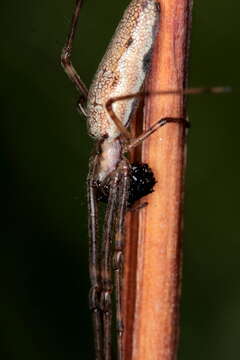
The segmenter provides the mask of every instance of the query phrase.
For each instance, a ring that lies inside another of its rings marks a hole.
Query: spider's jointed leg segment
[[[108,100],[106,104],[106,108],[112,120],[113,121],[123,137],[125,138],[126,145],[125,146],[125,152],[129,151],[143,142],[144,140],[161,127],[169,123],[177,123],[182,124],[186,127],[189,127],[189,122],[184,118],[176,118],[166,117],[159,120],[155,123],[148,129],[138,137],[133,139],[132,138],[128,129],[122,125],[121,121],[117,116],[113,109],[113,104],[118,101],[127,100],[134,98],[143,98],[144,96],[148,96],[151,94],[148,92],[141,92],[133,94],[125,95],[113,98]],[[157,93],[152,95],[157,95]]]
[[[122,340],[124,328],[123,322],[122,303],[122,295],[121,297],[122,289],[123,270],[124,258],[124,244],[125,226],[124,228],[125,216],[127,211],[127,207],[129,196],[130,179],[129,174],[129,164],[127,159],[123,159],[120,165],[121,167],[121,179],[120,177],[118,200],[116,212],[117,214],[116,218],[115,231],[115,235],[113,259],[113,268],[116,297],[116,322],[117,340],[118,356],[118,360],[122,360],[123,356]]]
[[[167,124],[171,123],[175,123],[184,125],[185,127],[189,127],[189,125],[188,121],[184,118],[172,118],[166,117],[168,118],[163,118],[158,121],[151,126],[146,131],[136,138],[130,141],[130,142],[127,146],[126,152],[127,151],[129,151],[135,147],[139,145],[151,135],[161,127]]]
[[[91,284],[91,288],[89,292],[89,307],[92,313],[93,326],[94,332],[94,338],[95,346],[96,360],[103,360],[103,346],[102,315],[100,305],[100,299],[102,284],[101,285],[100,269],[100,265],[99,254],[100,248],[98,236],[98,208],[96,199],[95,176],[97,170],[98,160],[98,155],[95,155],[93,159],[90,162],[90,166],[89,173],[87,181],[88,189],[88,206],[90,214],[89,221],[89,236],[90,240],[89,245],[89,271]]]
[[[103,239],[101,251],[101,270],[102,290],[100,300],[100,304],[102,312],[103,322],[103,344],[104,360],[111,360],[111,346],[112,314],[112,292],[113,288],[112,273],[112,244],[114,240],[114,226],[115,218],[116,204],[118,200],[118,184],[120,176],[120,172],[116,170],[113,175],[110,182],[110,186],[109,197],[107,207],[105,214],[104,229],[103,235]]]
[[[86,86],[80,77],[76,70],[72,64],[71,60],[71,56],[74,38],[75,37],[76,29],[83,1],[84,0],[77,0],[70,28],[70,31],[68,35],[67,40],[61,54],[61,64],[64,69],[64,70],[70,79],[74,84],[81,95],[81,97],[79,101],[80,104],[79,109],[83,108],[83,110],[86,103],[88,95],[88,90]],[[86,113],[85,110],[82,112]]]

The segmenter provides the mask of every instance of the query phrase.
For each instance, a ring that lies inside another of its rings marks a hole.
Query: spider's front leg
[[[112,277],[112,245],[114,233],[114,228],[116,209],[116,203],[118,199],[118,184],[120,176],[120,173],[117,168],[111,176],[107,208],[105,214],[104,226],[103,233],[103,240],[101,252],[101,271],[102,291],[101,295],[100,304],[103,316],[103,344],[104,360],[111,360],[111,346],[112,342],[111,338],[112,318],[112,292],[113,288]]]
[[[100,305],[100,298],[102,285],[101,280],[100,262],[99,255],[100,248],[98,234],[98,214],[97,197],[95,183],[95,175],[97,171],[98,161],[99,157],[97,153],[90,162],[90,166],[89,173],[87,181],[88,189],[88,193],[89,225],[89,271],[91,284],[91,288],[89,294],[89,306],[92,313],[95,346],[96,360],[103,360],[103,340],[102,317],[102,313]]]
[[[115,232],[113,260],[113,268],[115,285],[116,299],[116,319],[118,360],[123,360],[123,343],[122,345],[124,326],[123,322],[122,303],[122,299],[121,295],[122,291],[123,267],[124,261],[124,248],[125,230],[124,226],[129,196],[129,187],[130,185],[129,170],[130,172],[128,159],[124,158],[119,165],[120,178],[118,186],[118,195],[116,213]]]
[[[123,328],[121,289],[122,285],[123,266],[124,234],[124,222],[127,209],[129,194],[129,161],[124,157],[119,163],[115,171],[111,176],[109,192],[108,203],[105,216],[101,262],[101,276],[102,284],[101,307],[103,314],[104,342],[104,359],[111,359],[111,334],[112,312],[112,293],[113,289],[112,270],[114,275],[116,304],[116,319],[117,337],[118,359],[120,360],[123,358],[122,349],[122,338],[124,327]]]

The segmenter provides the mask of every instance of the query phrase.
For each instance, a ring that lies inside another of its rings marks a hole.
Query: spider
[[[113,287],[115,287],[116,309],[116,322],[118,353],[118,359],[122,360],[122,338],[124,327],[122,316],[121,283],[123,269],[124,225],[125,214],[135,201],[152,192],[156,181],[153,173],[147,164],[140,163],[130,163],[127,157],[128,152],[139,145],[154,132],[162,126],[171,122],[187,124],[183,118],[164,118],[159,120],[152,126],[136,138],[132,138],[128,129],[141,98],[151,95],[147,92],[142,91],[145,78],[150,67],[154,41],[159,29],[160,5],[154,0],[132,0],[125,11],[122,19],[99,66],[89,90],[83,82],[71,62],[72,47],[81,8],[84,0],[77,0],[72,20],[69,34],[61,55],[61,63],[66,73],[75,85],[80,94],[78,109],[87,117],[89,132],[96,140],[96,153],[91,157],[87,182],[88,190],[89,236],[90,241],[89,252],[89,268],[91,287],[89,294],[89,305],[92,313],[96,356],[97,360],[111,360],[112,297]],[[102,242],[98,239],[98,206],[100,201],[107,203],[106,207]],[[167,94],[199,93],[209,89],[192,89],[160,92]]]

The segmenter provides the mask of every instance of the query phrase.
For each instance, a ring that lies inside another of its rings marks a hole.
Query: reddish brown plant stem
[[[123,289],[123,298],[125,331],[124,340],[125,360],[172,360],[176,358],[178,339],[178,328],[181,272],[181,236],[184,164],[185,160],[185,136],[184,125],[174,124],[167,124],[144,142],[142,153],[142,161],[147,162],[153,170],[157,180],[155,192],[147,198],[149,205],[137,213],[129,214],[127,221],[127,227],[125,257],[125,271]],[[160,31],[155,46],[151,73],[148,80],[147,89],[151,92],[169,89],[180,89],[186,87],[186,71],[188,52],[188,44],[191,10],[191,0],[158,0],[161,7]],[[159,119],[166,117],[186,117],[185,104],[183,95],[173,95],[151,96],[145,101],[144,127],[147,128]]]

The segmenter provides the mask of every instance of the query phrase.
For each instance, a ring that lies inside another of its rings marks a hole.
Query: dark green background
[[[75,112],[77,93],[59,65],[59,57],[69,26],[74,0],[11,1],[1,0],[1,53],[0,57],[1,71],[1,180],[2,227],[0,264],[1,270],[0,322],[2,329],[2,360],[93,359],[93,343],[88,306],[88,290],[86,188],[86,178],[89,155],[92,145],[87,133],[85,120]],[[237,90],[230,95],[205,95],[189,98],[188,111],[192,126],[189,136],[185,212],[183,287],[181,326],[180,360],[235,359],[240,355],[240,291],[239,282],[240,268],[239,190],[240,180],[239,157],[239,92],[240,76],[239,72],[240,56],[239,25],[240,3],[236,0],[195,0],[191,49],[190,85],[230,85]],[[82,13],[79,35],[75,44],[74,62],[84,80],[89,84],[117,22],[128,0],[86,0]]]

